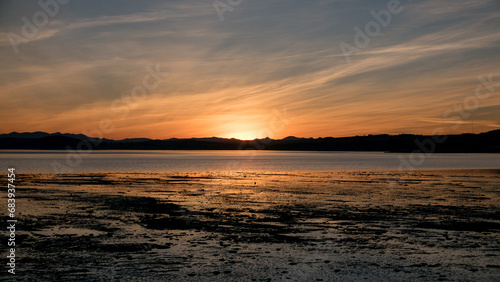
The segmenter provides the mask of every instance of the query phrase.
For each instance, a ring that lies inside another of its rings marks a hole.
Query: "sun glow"
[[[253,140],[257,138],[263,138],[260,136],[258,136],[257,132],[253,131],[244,131],[240,132],[236,132],[228,134],[227,135],[228,138],[234,138],[242,140]]]
[[[235,113],[215,116],[213,120],[207,120],[207,127],[214,127],[213,132],[221,137],[230,138],[234,138],[242,140],[253,140],[257,138],[265,138],[265,134],[270,134],[265,130],[267,125],[266,122],[269,117],[256,111],[251,113],[241,114]]]

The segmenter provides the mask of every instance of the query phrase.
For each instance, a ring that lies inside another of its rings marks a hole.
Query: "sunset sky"
[[[453,0],[401,1],[395,13],[385,27],[375,22],[372,12],[387,11],[390,1],[368,0],[232,0],[174,1],[115,1],[45,0],[51,15],[34,1],[0,1],[0,133],[41,131],[70,133],[95,132],[103,120],[111,127],[103,136],[109,138],[145,137],[161,139],[217,136],[249,139],[259,137],[283,138],[287,136],[312,137],[413,133],[430,135],[438,127],[449,133],[472,132],[472,119],[476,133],[500,128],[500,0]],[[370,40],[365,46],[355,45],[356,30],[366,32],[364,27],[372,21],[372,36],[364,35]],[[341,47],[343,42],[358,49],[347,60]],[[477,78],[492,75],[493,84],[487,89]],[[156,78],[149,76],[157,67],[161,73]],[[150,89],[143,94],[144,80]],[[474,96],[479,86],[482,96]]]

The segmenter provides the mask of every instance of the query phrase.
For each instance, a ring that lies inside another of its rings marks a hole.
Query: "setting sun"
[[[270,136],[279,132],[270,132],[268,123],[265,122],[271,119],[271,116],[267,115],[258,109],[252,111],[248,111],[239,115],[235,113],[220,115],[217,116],[212,119],[207,120],[207,128],[212,128],[212,132],[213,132],[220,137],[229,138],[234,138],[242,140],[253,140],[257,138],[274,137]]]
[[[226,137],[229,138],[234,138],[242,140],[253,140],[257,138],[266,138],[262,136],[258,136],[258,132],[254,131],[243,131],[241,132],[236,132],[228,134],[227,135]]]

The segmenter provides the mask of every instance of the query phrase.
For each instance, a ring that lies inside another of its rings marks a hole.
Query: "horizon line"
[[[241,141],[249,141],[266,139],[277,140],[282,140],[287,138],[308,139],[331,138],[344,138],[359,137],[378,136],[382,135],[395,136],[405,135],[424,136],[440,136],[463,135],[470,134],[474,135],[486,133],[498,130],[500,130],[500,128],[495,129],[478,133],[470,132],[465,132],[450,134],[444,134],[440,135],[436,134],[425,134],[405,133],[393,134],[387,133],[371,134],[373,133],[360,135],[342,136],[337,137],[331,136],[305,137],[299,137],[292,135],[287,136],[282,138],[274,138],[266,137],[250,139],[241,139],[233,137],[220,137],[216,136],[204,137],[173,137],[161,139],[157,138],[143,137],[128,137],[121,139],[115,139],[103,137],[101,138],[89,136],[82,133],[62,133],[58,131],[52,133],[41,131],[25,132],[21,132],[13,131],[9,133],[0,133],[0,138],[1,135],[18,134],[24,134],[43,133],[51,135],[57,135],[55,134],[66,135],[64,134],[73,135],[81,135],[85,136],[89,138],[98,139],[105,139],[109,140],[118,141],[129,139],[148,139],[152,140],[187,139],[209,139],[213,138],[224,139],[233,139]]]

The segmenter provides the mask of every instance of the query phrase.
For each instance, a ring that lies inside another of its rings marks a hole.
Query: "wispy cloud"
[[[247,131],[266,126],[273,110],[286,106],[291,117],[289,126],[280,135],[313,136],[411,132],[428,134],[437,126],[446,126],[446,122],[438,122],[442,113],[475,91],[477,75],[492,73],[499,76],[500,21],[498,15],[500,8],[496,1],[481,0],[456,3],[450,0],[414,1],[405,5],[402,13],[394,16],[390,25],[347,64],[338,45],[343,41],[352,40],[355,26],[363,27],[371,18],[370,11],[383,9],[388,1],[273,1],[245,2],[220,21],[210,2],[202,1],[152,1],[139,4],[124,3],[119,10],[99,1],[88,1],[71,4],[38,33],[38,37],[20,46],[20,53],[15,55],[5,35],[21,28],[19,18],[36,11],[36,3],[29,11],[14,7],[17,14],[9,17],[0,28],[0,51],[3,61],[0,77],[2,108],[16,109],[16,118],[2,110],[0,116],[5,122],[4,131],[24,131],[37,130],[77,132],[96,125],[103,118],[115,119],[117,128],[110,137],[196,137],[218,135],[228,136],[240,128]],[[110,108],[112,101],[129,93],[133,87],[141,82],[146,66],[157,64],[170,75],[160,86],[149,93],[147,98],[136,105],[127,118],[119,120]],[[499,125],[500,115],[491,112],[478,118],[478,128],[487,130]],[[482,101],[481,107],[493,107],[500,104],[499,95],[492,95],[488,100]]]

